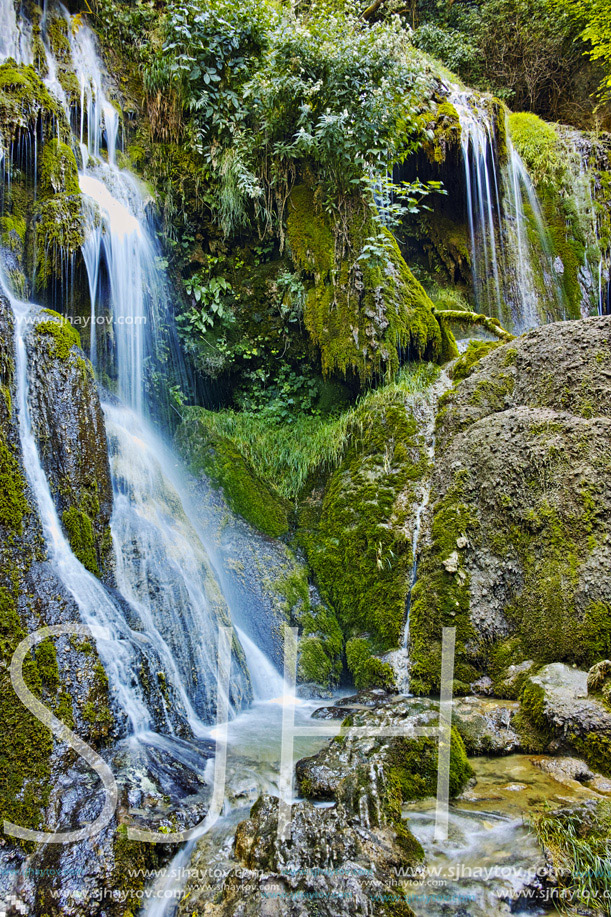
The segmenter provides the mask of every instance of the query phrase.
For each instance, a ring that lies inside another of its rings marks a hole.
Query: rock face
[[[396,835],[388,828],[370,829],[358,817],[350,816],[343,807],[317,808],[307,801],[293,806],[290,837],[285,840],[278,838],[278,799],[262,795],[252,808],[249,819],[240,823],[237,828],[234,847],[235,866],[222,884],[205,890],[189,889],[179,909],[181,917],[205,914],[209,917],[322,917],[347,917],[356,913],[374,913],[383,917],[413,917],[413,912],[405,900],[405,891],[396,880],[397,870],[404,876],[411,868],[415,872],[423,855],[419,843],[412,838],[411,850],[397,843]]]
[[[302,795],[311,799],[340,801],[348,811],[359,815],[366,824],[392,824],[400,833],[406,829],[401,819],[401,805],[406,801],[435,795],[437,788],[437,761],[439,744],[437,738],[410,736],[410,730],[416,727],[436,727],[439,721],[438,703],[424,699],[411,698],[380,705],[373,709],[356,709],[344,724],[348,728],[345,735],[328,743],[318,754],[298,761],[296,769],[298,785]],[[473,773],[466,759],[465,748],[458,728],[453,728],[450,769],[450,796],[457,796]],[[403,728],[406,734],[390,737],[376,736],[375,730],[382,728]],[[351,734],[350,727],[371,730],[371,735]]]
[[[41,310],[28,336],[29,394],[32,421],[43,464],[61,520],[75,554],[90,571],[98,575],[108,574],[112,564],[112,543],[109,525],[112,508],[112,489],[104,420],[91,365],[80,349],[79,334],[56,313]]]
[[[587,673],[559,663],[544,666],[536,675],[528,677],[522,692],[521,705],[524,713],[546,737],[552,750],[564,749],[573,750],[583,755],[592,766],[606,774],[611,774],[611,710],[596,697],[588,696]]]
[[[3,730],[3,745],[0,763],[0,816],[26,828],[39,829],[47,824],[67,826],[76,813],[70,812],[62,823],[63,813],[51,789],[63,774],[71,791],[62,798],[68,808],[72,805],[86,821],[85,800],[94,797],[80,769],[79,779],[67,777],[73,758],[66,746],[56,742],[47,727],[29,713],[13,691],[8,669],[16,646],[30,633],[43,626],[80,621],[79,611],[71,595],[67,593],[46,556],[35,498],[23,469],[16,405],[14,330],[12,313],[6,298],[0,297],[0,630],[2,636],[0,658],[0,718]],[[96,748],[105,744],[113,730],[113,718],[109,703],[107,679],[92,641],[65,636],[40,643],[27,657],[23,669],[28,683],[47,708]],[[25,860],[25,853],[7,837],[2,852],[3,865],[0,895],[9,887],[22,864],[30,862],[29,868],[51,868],[56,881],[61,881],[56,846],[39,847],[36,864]],[[32,879],[24,878],[19,894],[30,907],[29,913],[53,913],[42,901],[34,905]],[[61,850],[69,862],[68,847]],[[75,452],[80,448],[78,439],[74,441]]]
[[[496,687],[504,682],[509,665],[565,661],[588,667],[609,654],[611,646],[611,495],[609,459],[611,452],[611,317],[546,325],[494,350],[473,365],[468,376],[441,399],[437,422],[436,460],[429,506],[422,533],[417,582],[412,593],[411,616],[412,691],[417,694],[438,687],[440,664],[440,637],[442,626],[457,626],[456,691],[466,693],[467,686],[483,674],[491,676]]]

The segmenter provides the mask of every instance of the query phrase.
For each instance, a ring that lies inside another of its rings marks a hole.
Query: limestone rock
[[[424,694],[439,687],[442,627],[457,626],[455,679],[462,687],[487,674],[505,693],[523,672],[507,671],[530,660],[539,665],[563,660],[587,669],[611,648],[611,486],[607,463],[611,448],[611,316],[545,325],[491,351],[476,364],[471,374],[440,399],[437,418],[435,460],[429,503],[422,520],[417,579],[410,598],[411,692]],[[508,696],[517,697],[519,686]]]

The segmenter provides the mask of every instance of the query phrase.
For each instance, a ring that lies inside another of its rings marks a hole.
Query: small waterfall
[[[93,33],[82,24],[76,32],[66,10],[68,33],[83,103],[78,128],[83,165],[79,176],[88,230],[83,248],[91,301],[90,348],[95,363],[101,350],[95,334],[103,318],[106,351],[110,351],[120,402],[103,405],[108,428],[114,497],[111,525],[116,561],[116,589],[108,589],[80,565],[66,540],[41,463],[29,418],[27,375],[27,332],[32,322],[32,307],[9,296],[16,319],[17,373],[21,434],[25,468],[41,515],[49,556],[67,590],[74,596],[84,622],[106,626],[113,637],[97,646],[109,679],[116,714],[123,716],[125,728],[145,746],[154,745],[167,753],[173,746],[162,734],[171,736],[180,760],[178,736],[208,736],[216,711],[216,658],[219,625],[231,625],[230,612],[204,545],[185,509],[187,499],[178,477],[168,473],[178,462],[152,430],[144,416],[152,412],[144,368],[154,360],[157,347],[172,359],[171,348],[163,336],[170,298],[165,277],[157,266],[157,248],[148,226],[145,199],[135,178],[114,163],[120,120],[105,91],[106,78],[97,55]],[[234,635],[228,705],[233,716],[253,699],[247,662],[256,667],[256,695],[282,694],[282,678],[245,635],[246,650]],[[10,22],[6,47],[30,43],[28,28]],[[57,93],[70,116],[64,96]]]
[[[74,555],[62,530],[48,482],[41,463],[30,419],[28,400],[28,375],[26,345],[26,334],[29,327],[30,306],[13,298],[6,284],[2,281],[2,290],[9,300],[14,314],[16,330],[16,378],[20,433],[24,467],[37,501],[49,556],[67,590],[75,598],[84,623],[106,627],[114,637],[111,641],[98,641],[98,649],[120,708],[127,716],[133,733],[150,730],[152,721],[141,691],[134,683],[133,673],[138,667],[135,649],[141,638],[127,627],[121,608],[113,602],[97,578],[86,570]]]
[[[496,316],[502,312],[501,286],[499,269],[500,259],[500,240],[494,215],[499,213],[500,203],[496,178],[498,171],[491,121],[481,109],[473,108],[465,93],[461,92],[451,98],[460,118],[462,155],[465,176],[467,199],[467,210],[470,238],[473,287],[478,308],[484,303]]]
[[[436,444],[435,429],[438,401],[441,395],[451,387],[451,381],[446,372],[442,370],[438,379],[423,399],[413,403],[412,410],[420,417],[424,440],[423,445],[428,468],[420,483],[418,495],[414,510],[414,519],[412,535],[412,562],[406,599],[405,620],[403,631],[401,648],[393,653],[389,654],[389,660],[395,669],[397,686],[400,692],[406,695],[410,695],[410,674],[409,669],[410,647],[410,618],[413,587],[417,580],[420,537],[423,518],[429,504],[432,484],[431,478],[435,456],[435,448]]]
[[[33,59],[32,54],[32,27],[28,20],[21,17],[17,17],[13,0],[0,0],[0,62],[11,57],[18,63],[31,64]]]
[[[563,266],[554,258],[549,234],[533,184],[523,162],[507,136],[506,162],[501,162],[487,99],[456,90],[449,95],[460,119],[462,156],[465,178],[473,289],[477,309],[500,320],[519,333],[552,318],[566,317],[564,297],[559,279]]]

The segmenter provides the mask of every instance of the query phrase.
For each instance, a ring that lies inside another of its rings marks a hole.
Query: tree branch
[[[495,318],[469,311],[455,310],[438,310],[434,309],[433,313],[439,322],[447,322],[462,325],[480,325],[488,331],[504,342],[510,342],[516,338],[501,326],[499,321]]]
[[[364,10],[360,17],[364,20],[367,20],[373,17],[373,16],[384,2],[384,0],[374,0],[374,2]]]

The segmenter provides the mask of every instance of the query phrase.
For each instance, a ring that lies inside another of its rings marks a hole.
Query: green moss
[[[611,737],[595,732],[591,732],[584,736],[570,736],[571,745],[579,755],[583,756],[593,769],[607,776],[611,776]]]
[[[62,279],[68,257],[79,252],[85,240],[85,232],[80,194],[59,193],[38,203],[34,219],[35,231],[35,247],[36,287],[43,290],[53,277]]]
[[[560,157],[558,143],[558,137],[554,126],[545,122],[534,113],[510,113],[508,120],[510,134],[513,143],[524,162],[536,186],[540,188],[544,185],[552,185],[564,179],[564,165]]]
[[[591,605],[581,621],[575,602],[585,543],[595,524],[583,511],[562,513],[545,499],[537,506],[533,506],[525,525],[510,532],[509,537],[523,564],[523,588],[506,609],[506,615],[520,634],[526,656],[541,662],[566,661],[591,665],[600,658],[596,650],[608,647],[610,625],[605,623],[605,606]],[[595,632],[600,624],[600,633]]]
[[[8,445],[0,430],[0,525],[17,531],[21,530],[23,517],[31,511],[25,495],[26,482],[21,472],[19,463],[15,455],[12,447]]]
[[[500,342],[470,340],[467,348],[459,358],[452,369],[451,376],[455,383],[466,378],[470,375],[481,358],[500,346],[502,346]]]
[[[3,730],[3,739],[0,751],[0,816],[25,827],[40,828],[44,809],[49,799],[51,785],[50,758],[53,744],[51,734],[22,704],[14,692],[9,675],[10,660],[18,644],[26,636],[17,610],[15,596],[10,589],[0,586],[0,595],[0,718]],[[41,696],[44,680],[39,670],[37,659],[30,655],[25,660],[23,670],[27,685],[36,695]],[[55,683],[56,672],[52,662],[52,652],[41,645],[38,649],[46,682]]]
[[[420,435],[405,392],[397,386],[379,391],[356,409],[350,419],[344,455],[326,485],[322,502],[304,501],[299,512],[298,541],[305,550],[324,600],[334,609],[347,637],[368,635],[373,653],[380,653],[398,646],[403,624],[412,558],[408,522],[416,484],[427,468]],[[385,677],[387,670],[382,666],[379,675]],[[369,669],[379,663],[371,661]]]
[[[21,256],[24,250],[26,229],[26,222],[24,218],[19,216],[8,215],[0,218],[0,241],[2,245]]]
[[[395,672],[391,665],[372,655],[372,648],[371,643],[368,639],[355,637],[349,640],[346,645],[346,656],[348,668],[353,676],[355,686],[358,690],[376,687],[392,690],[395,686]]]
[[[35,327],[37,334],[42,334],[50,336],[53,342],[50,348],[50,353],[53,358],[65,361],[69,358],[73,347],[80,348],[81,342],[79,333],[70,323],[57,313],[45,309],[45,314],[54,317],[47,320],[38,321]]]
[[[449,149],[459,147],[461,139],[461,127],[459,115],[454,105],[447,100],[438,105],[435,115],[435,120],[432,126],[434,140],[427,138],[424,142],[424,149],[430,161],[439,164],[445,162]]]
[[[35,659],[41,679],[46,686],[51,689],[56,689],[59,685],[59,673],[55,648],[53,644],[50,640],[46,640],[37,645],[35,652]]]
[[[611,658],[611,604],[601,601],[590,603],[586,608],[583,620],[578,628],[577,645],[577,651],[578,661],[583,665],[589,668],[597,661]]]
[[[33,66],[17,65],[13,59],[9,59],[0,66],[0,127],[5,145],[13,140],[18,132],[23,130],[33,131],[41,117],[44,130],[52,130],[55,123],[55,133],[59,132],[65,139],[69,134],[69,128],[61,106],[52,97]]]
[[[438,739],[429,737],[420,739],[400,738],[391,746],[392,752],[390,763],[392,772],[398,780],[401,790],[401,798],[403,802],[437,795],[439,743]],[[451,798],[457,796],[464,788],[467,782],[473,775],[473,771],[468,761],[463,741],[456,728],[452,727],[451,733],[449,793]]]
[[[80,193],[76,160],[73,151],[65,144],[54,138],[44,145],[40,163],[40,194],[45,197],[63,192],[72,195],[76,195]]]
[[[426,546],[419,567],[419,575],[411,594],[410,631],[411,689],[414,694],[425,694],[439,688],[441,665],[441,640],[443,627],[456,627],[455,679],[468,685],[477,675],[466,658],[465,644],[475,636],[470,620],[469,578],[461,568],[461,551],[456,544],[459,537],[476,538],[478,528],[478,518],[474,507],[463,501],[463,471],[455,474],[453,484],[436,506],[433,518],[430,544]],[[456,552],[458,559],[457,573],[449,572],[443,564]]]
[[[400,350],[414,359],[438,360],[441,356],[442,344],[440,328],[432,313],[432,303],[405,263],[392,236],[375,225],[364,201],[354,201],[349,209],[347,251],[343,250],[340,228],[333,226],[318,204],[311,190],[302,184],[293,190],[288,205],[287,238],[295,262],[310,280],[304,308],[304,321],[311,338],[320,349],[323,374],[355,372],[363,383],[371,378],[390,377],[398,370]]]
[[[216,434],[206,423],[204,413],[193,415],[189,427],[184,429],[183,448],[187,453],[191,471],[197,475],[203,473],[214,483],[222,488],[228,503],[233,510],[262,532],[273,537],[279,537],[289,532],[288,503],[269,486],[265,485],[255,474],[250,464],[228,438]]]
[[[130,840],[127,835],[127,826],[119,825],[114,835],[112,873],[109,886],[118,893],[121,904],[120,917],[129,917],[140,912],[144,887],[147,880],[147,872],[160,867],[168,858],[168,854],[172,849],[160,844],[149,844],[144,842]]]
[[[313,605],[310,600],[310,591],[306,567],[297,567],[293,572],[274,581],[273,589],[283,600],[283,610],[290,622],[297,625],[300,631],[298,670],[299,680],[303,682],[312,682],[328,687],[337,687],[342,671],[343,634],[334,612],[323,604]]]
[[[69,36],[69,22],[62,16],[56,16],[51,13],[47,18],[45,32],[57,64],[57,78],[69,101],[74,103],[80,100],[81,87],[79,79],[74,71]]]
[[[92,521],[86,513],[73,505],[62,514],[62,522],[67,534],[73,553],[88,570],[96,576],[100,576],[97,560],[95,541]]]

